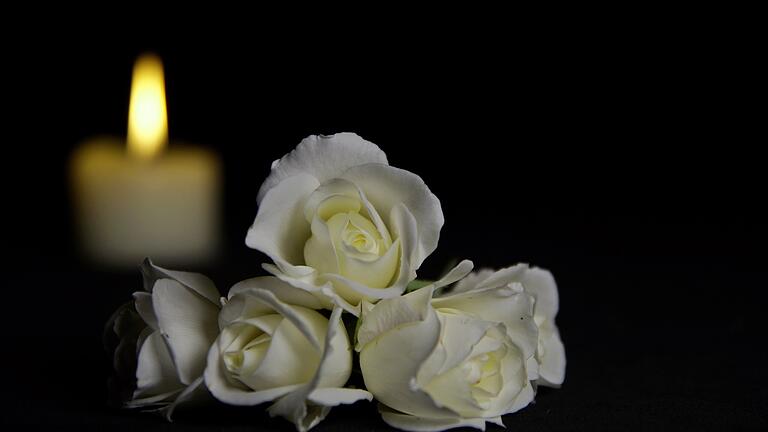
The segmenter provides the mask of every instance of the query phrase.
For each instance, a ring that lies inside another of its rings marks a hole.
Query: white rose
[[[371,393],[361,390],[343,388],[351,373],[352,355],[346,331],[340,317],[343,309],[335,308],[328,319],[315,310],[321,306],[319,299],[307,292],[293,287],[273,277],[260,277],[243,281],[232,287],[219,317],[220,335],[209,351],[205,381],[211,393],[222,402],[234,405],[254,405],[275,401],[268,410],[271,416],[279,415],[294,423],[298,431],[309,430],[323,419],[334,405],[353,403],[361,399],[371,400]]]
[[[507,323],[501,310],[497,313],[492,305],[476,301],[477,293],[521,283],[525,291],[535,299],[533,315],[538,329],[538,338],[536,356],[539,366],[537,384],[552,387],[560,387],[564,381],[566,362],[565,351],[555,320],[559,305],[558,290],[553,276],[549,271],[534,267],[530,269],[525,263],[495,271],[488,269],[482,269],[459,281],[449,295],[437,301],[442,305],[461,304],[463,309],[471,309],[491,319]]]
[[[219,293],[211,280],[200,274],[168,270],[156,266],[148,259],[141,265],[144,281],[144,291],[134,293],[135,310],[140,317],[140,325],[145,328],[139,332],[132,332],[126,324],[135,314],[129,309],[120,309],[109,324],[119,336],[131,335],[137,339],[135,345],[129,340],[121,341],[122,347],[135,346],[138,353],[135,374],[135,388],[126,407],[155,407],[161,409],[169,419],[177,405],[205,393],[202,377],[208,350],[218,334],[217,318],[219,311]],[[119,347],[116,353],[116,368],[120,368],[125,359],[126,350]]]
[[[372,301],[400,296],[426,257],[436,248],[440,231],[444,221],[440,203],[418,175],[389,166],[385,154],[375,145],[350,132],[330,136],[311,136],[303,140],[295,150],[273,163],[271,172],[258,193],[259,211],[247,235],[246,244],[265,253],[276,265],[263,265],[266,270],[294,286],[310,291],[323,300],[325,308],[335,302],[357,316],[361,299]]]
[[[393,427],[414,431],[433,431],[465,426],[484,429],[487,421],[504,426],[500,416],[523,408],[532,401],[534,394],[530,381],[537,376],[528,368],[535,351],[536,329],[531,322],[532,299],[519,286],[483,293],[489,306],[507,311],[516,320],[525,322],[510,332],[505,324],[484,319],[482,315],[442,305],[438,301],[432,302],[433,285],[398,298],[383,300],[374,306],[364,303],[357,348],[360,352],[360,364],[367,389],[385,406],[381,410],[383,420]]]

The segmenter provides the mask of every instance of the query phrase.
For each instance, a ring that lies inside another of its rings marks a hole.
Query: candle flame
[[[162,62],[158,56],[151,54],[144,54],[138,58],[134,66],[129,108],[128,131],[127,139],[129,152],[142,159],[151,159],[161,152],[168,140],[167,119],[164,76]]]

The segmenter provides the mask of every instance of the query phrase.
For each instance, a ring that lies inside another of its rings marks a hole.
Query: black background
[[[360,40],[362,27],[330,41],[316,37],[321,28],[290,43],[288,32],[245,32],[224,40],[144,37],[132,43],[99,40],[98,31],[77,42],[51,36],[39,45],[7,51],[5,74],[6,136],[3,140],[3,244],[6,257],[3,310],[4,421],[30,426],[167,429],[291,430],[283,420],[267,420],[258,410],[218,408],[206,413],[181,413],[172,427],[152,416],[106,408],[106,382],[110,365],[101,345],[101,327],[111,312],[141,286],[138,271],[115,273],[78,259],[67,182],[67,160],[78,143],[97,134],[125,134],[131,67],[136,55],[150,49],[165,60],[171,138],[214,148],[224,160],[225,246],[221,259],[196,269],[212,276],[222,292],[238,280],[260,274],[264,256],[244,246],[245,233],[256,212],[256,193],[272,162],[310,134],[353,131],[382,147],[392,165],[418,173],[441,200],[446,220],[437,252],[423,266],[419,276],[435,277],[452,258],[471,258],[478,267],[500,267],[523,261],[553,270],[560,288],[561,310],[558,320],[568,357],[567,379],[561,390],[541,390],[534,405],[504,419],[514,430],[677,429],[757,429],[766,427],[766,353],[763,334],[766,280],[765,143],[763,116],[751,104],[764,105],[753,84],[754,56],[733,40],[692,30],[658,37],[652,27],[631,35],[583,30],[554,35],[545,30],[524,34],[506,32],[430,34],[396,43],[388,37]],[[316,430],[377,430],[385,428],[369,403],[334,410]]]

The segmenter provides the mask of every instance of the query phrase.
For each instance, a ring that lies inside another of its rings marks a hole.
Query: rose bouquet
[[[258,194],[259,211],[247,234],[245,244],[266,254],[273,261],[262,266],[271,275],[249,279],[233,285],[223,298],[211,280],[203,275],[161,268],[147,259],[142,266],[145,287],[111,317],[105,330],[118,341],[114,347],[114,368],[132,387],[123,397],[124,406],[158,411],[170,419],[176,406],[195,400],[215,399],[230,405],[265,406],[271,416],[280,416],[294,423],[298,431],[307,431],[324,419],[333,406],[377,399],[383,421],[396,428],[412,431],[434,431],[466,426],[484,429],[487,421],[503,426],[501,416],[518,411],[533,401],[537,386],[560,387],[565,377],[565,352],[555,323],[559,294],[551,272],[521,264],[495,271],[486,268],[474,273],[472,261],[462,261],[437,281],[417,280],[417,270],[436,247],[444,220],[440,202],[418,175],[390,166],[379,147],[351,133],[309,137],[273,165]],[[353,369],[361,371],[365,389],[346,387]]]

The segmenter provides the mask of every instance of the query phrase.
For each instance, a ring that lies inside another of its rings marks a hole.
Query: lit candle
[[[138,265],[143,257],[150,256],[158,262],[178,264],[203,263],[213,258],[216,253],[219,227],[220,163],[215,154],[202,148],[170,144],[166,150],[168,134],[163,69],[159,58],[153,55],[139,57],[134,67],[129,110],[127,149],[125,140],[114,138],[97,138],[85,143],[75,151],[70,165],[76,214],[82,248],[88,257],[102,264],[122,265]]]

